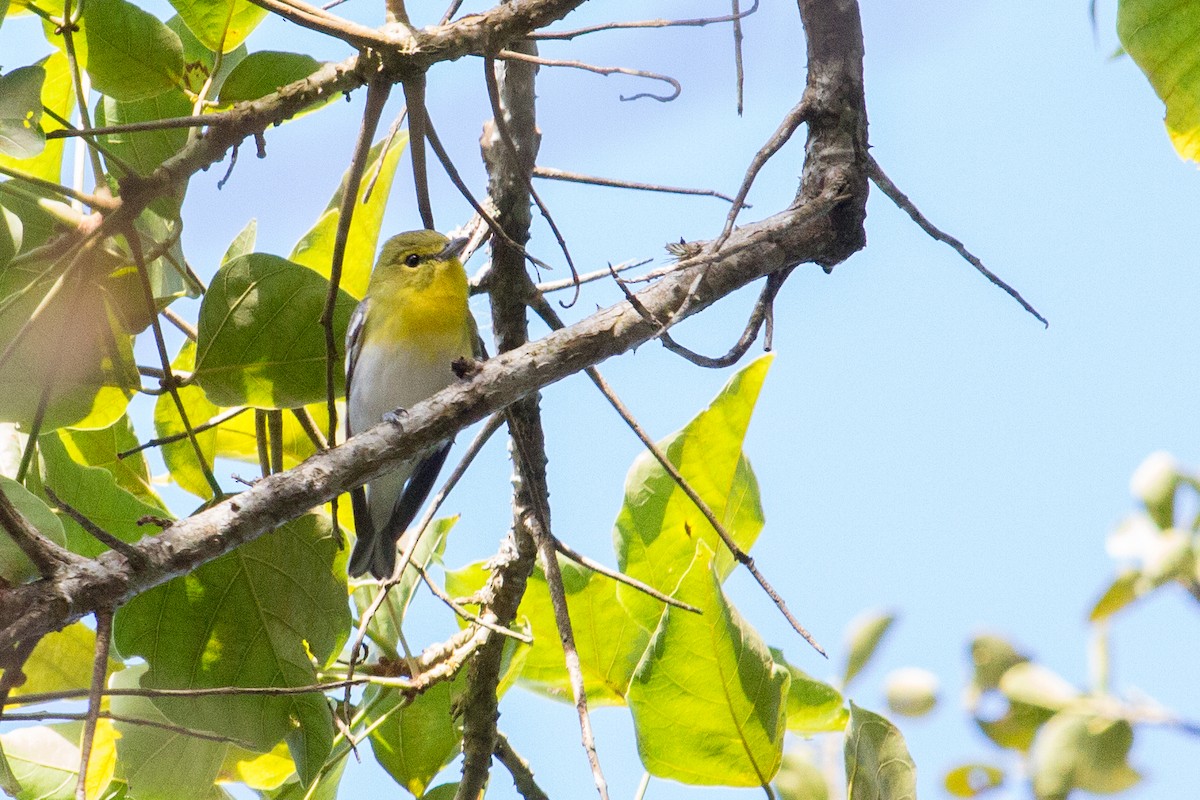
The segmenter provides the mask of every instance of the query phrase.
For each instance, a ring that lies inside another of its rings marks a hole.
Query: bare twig
[[[94,209],[108,211],[114,210],[120,205],[110,194],[90,194],[31,175],[22,172],[0,164],[0,175],[6,175],[10,177],[64,197],[75,200]]]
[[[23,671],[24,665],[39,641],[39,637],[32,637],[15,642],[6,652],[0,656],[0,669],[4,670],[0,678],[0,719],[8,720],[8,716],[3,712],[9,705],[9,696],[13,688],[23,685],[26,680],[26,676]],[[26,702],[26,696],[22,696],[21,702]]]
[[[740,11],[740,0],[732,0],[732,24],[735,62],[737,105],[737,113],[739,117],[743,115],[744,103],[744,79],[743,46],[742,15]]]
[[[458,616],[468,622],[474,623],[488,629],[493,632],[527,644],[532,644],[534,640],[531,636],[496,624],[485,617],[473,613],[447,594],[444,589],[429,577],[425,569],[417,565],[413,565],[418,572],[422,580],[434,595],[446,605]]]
[[[591,33],[611,30],[677,27],[703,27],[711,24],[729,22],[742,19],[758,11],[759,0],[755,0],[749,9],[734,16],[728,15],[689,19],[671,20],[662,19],[607,23],[566,31],[541,31],[530,34],[528,38],[535,40],[564,40]]]
[[[772,136],[755,155],[746,171],[743,181],[735,197],[725,225],[721,233],[710,245],[711,252],[716,252],[728,240],[742,206],[759,171],[788,141],[802,123],[807,121],[810,111],[804,100],[800,101],[785,117]]]
[[[82,559],[54,542],[45,536],[20,513],[1,489],[0,491],[0,526],[16,543],[44,578],[50,578],[57,575],[73,563]]]
[[[414,179],[414,185],[418,209],[424,228],[434,231],[435,225],[429,194],[428,173],[426,163],[425,145],[428,138],[429,119],[425,99],[425,75],[421,74],[406,81],[402,84],[405,96],[406,107],[409,113],[409,150]]]
[[[622,101],[630,101],[646,97],[663,102],[674,101],[682,91],[682,86],[676,79],[663,74],[623,67],[608,67],[588,64],[581,61],[571,60],[549,59],[505,49],[496,54],[496,59],[521,61],[542,66],[553,66],[579,69],[606,76],[614,74],[622,74],[664,82],[670,85],[673,90],[668,96],[647,92],[642,92],[629,96],[619,96]]]
[[[994,285],[1002,290],[1015,300],[1031,315],[1048,327],[1048,320],[1023,298],[1019,292],[988,269],[979,258],[969,252],[960,240],[944,232],[932,224],[906,195],[889,179],[873,156],[868,156],[869,175],[873,183],[923,230],[932,238],[948,245]]]
[[[580,553],[571,548],[556,536],[554,542],[557,551],[570,560],[595,572],[630,587],[666,604],[694,613],[702,614],[700,609],[661,592],[645,583],[618,571],[607,567]]]
[[[251,750],[255,745],[228,737],[173,724],[169,722],[124,716],[101,710],[96,717],[100,719],[107,719],[117,723],[149,727],[180,735],[207,741],[237,745]],[[47,712],[20,712],[4,714],[4,720],[15,722],[41,722],[58,720],[73,721],[84,721],[87,717],[87,713]]]
[[[111,642],[113,613],[112,609],[98,609],[95,614],[96,620],[96,634],[91,684],[88,696],[88,705],[82,732],[80,746],[80,765],[75,794],[76,800],[87,800],[87,775],[97,722],[100,714],[102,695],[106,682],[109,647]]]
[[[581,275],[577,278],[569,278],[535,284],[537,292],[546,293],[574,287],[608,277],[615,273],[620,273],[624,271],[642,266],[650,262],[650,258],[634,260]]]
[[[348,685],[362,685],[370,682],[369,678],[355,678],[295,687],[249,687],[231,686],[185,689],[105,688],[100,695],[107,697],[188,698],[227,696],[288,696],[317,693],[341,689]],[[88,697],[90,689],[69,689],[57,691],[22,695],[9,705],[22,705],[41,704]]]
[[[714,197],[732,203],[734,198],[713,190],[669,186],[591,176],[543,166],[534,166],[533,177],[546,179],[644,191],[686,195]],[[743,208],[751,208],[748,204]]]
[[[511,775],[517,792],[526,800],[550,800],[544,792],[537,784],[528,762],[515,751],[505,735],[498,731],[496,735],[495,756]]]
[[[62,500],[48,484],[43,484],[42,489],[51,501],[85,530],[100,542],[125,556],[134,568],[139,568],[145,566],[146,560],[144,555],[133,546],[101,528],[68,503]]]
[[[311,414],[306,408],[302,407],[292,409],[293,415],[305,433],[319,452],[328,448],[328,440],[322,435]]]
[[[189,438],[189,432],[183,432],[149,440],[125,451],[121,451],[116,454],[118,460],[125,458],[147,449],[184,440]],[[217,427],[251,409],[247,406],[240,406],[228,409],[191,429],[191,434],[198,434]]]

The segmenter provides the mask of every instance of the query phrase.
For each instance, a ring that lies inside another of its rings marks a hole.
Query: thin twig
[[[195,342],[198,338],[198,331],[193,325],[178,314],[173,309],[167,308],[160,312],[164,318],[184,334],[189,340]]]
[[[121,204],[109,195],[101,194],[90,194],[31,175],[22,172],[0,164],[0,175],[6,175],[12,178],[77,201],[94,209],[109,211],[115,210]]]
[[[328,449],[328,440],[323,436],[307,408],[303,407],[300,407],[291,409],[293,415],[296,419],[302,429],[319,452]]]
[[[944,232],[932,224],[906,195],[889,179],[873,156],[868,155],[868,174],[873,183],[902,210],[925,232],[932,238],[948,245],[994,285],[1002,290],[1015,300],[1031,315],[1048,327],[1048,320],[1023,298],[1020,293],[988,269],[979,258],[969,252],[960,240]]]
[[[95,610],[96,633],[91,684],[88,696],[88,705],[82,732],[80,746],[80,765],[75,794],[76,800],[87,800],[87,776],[95,732],[101,709],[102,693],[106,684],[109,648],[112,634],[113,609],[105,608]]]
[[[202,740],[236,745],[250,749],[255,745],[228,737],[173,724],[169,722],[124,716],[101,710],[97,715],[99,719],[107,719],[117,723],[149,727]],[[60,720],[67,721],[84,721],[87,717],[87,713],[53,712],[20,712],[4,714],[4,720],[15,722],[40,722]]]
[[[508,771],[512,777],[514,786],[519,794],[526,800],[550,800],[544,791],[537,785],[529,763],[516,752],[505,735],[497,730],[495,749],[494,753],[496,758]]]
[[[632,577],[603,565],[569,547],[560,538],[555,537],[554,541],[557,551],[570,560],[595,572],[630,587],[666,604],[697,614],[703,614],[702,610],[666,594]]]
[[[732,24],[735,60],[737,107],[738,117],[742,116],[744,108],[744,77],[742,16],[740,12],[740,0],[732,0]]]
[[[146,557],[135,547],[104,530],[68,503],[61,499],[48,484],[43,484],[42,489],[53,504],[63,511],[85,530],[100,542],[110,548],[122,554],[135,569],[142,567],[146,564]]]
[[[577,279],[569,278],[535,284],[536,290],[542,293],[546,293],[574,287],[577,283],[581,285],[611,276],[614,272],[618,273],[650,263],[651,259],[639,259],[603,269],[581,275]]]
[[[535,166],[532,175],[538,178],[633,190],[676,194],[713,197],[732,203],[734,198],[714,190],[670,186],[592,176],[543,166]],[[752,207],[744,204],[744,208]]]
[[[342,680],[296,687],[249,687],[231,686],[185,689],[119,688],[105,688],[101,693],[104,697],[188,698],[226,696],[289,696],[324,692],[369,683],[369,678],[349,678]],[[89,695],[89,689],[70,689],[57,691],[22,695],[8,705],[22,705],[41,704],[83,698]]]
[[[39,641],[39,638],[32,637],[16,642],[11,649],[0,658],[0,668],[3,672],[0,676],[0,720],[7,720],[9,716],[4,713],[9,704],[9,696],[13,688],[23,685],[28,678],[23,671],[24,665]],[[25,695],[21,700],[16,702],[25,702]]]
[[[116,454],[118,460],[122,459],[151,448],[177,442],[189,438],[189,432],[183,432],[149,440],[134,447]],[[241,406],[228,409],[191,429],[191,433],[198,434],[214,428],[250,410],[249,406]]]
[[[588,64],[582,61],[570,60],[549,59],[505,49],[498,52],[494,58],[502,60],[512,60],[535,64],[540,66],[565,67],[583,70],[606,76],[614,74],[622,74],[664,82],[670,85],[674,91],[669,95],[663,95],[647,92],[642,92],[629,96],[620,96],[621,101],[631,101],[645,97],[664,102],[674,101],[680,94],[683,88],[678,80],[663,74],[623,67],[608,67]]]
[[[809,109],[806,102],[802,100],[790,110],[771,137],[755,155],[746,171],[741,185],[735,197],[722,232],[711,244],[710,251],[715,253],[725,242],[731,234],[738,215],[759,171],[788,141],[802,123],[808,121]]]
[[[266,417],[267,411],[256,408],[254,417],[255,425],[255,440],[260,476],[265,477],[271,474],[270,458]]]
[[[73,562],[82,559],[54,542],[45,536],[19,512],[1,488],[0,491],[0,526],[16,543],[33,564],[42,578],[50,578],[58,574]]]
[[[271,409],[266,412],[267,429],[269,440],[269,450],[271,470],[273,474],[285,471],[284,456],[283,410],[279,409]]]
[[[711,24],[729,22],[745,18],[756,12],[759,6],[759,0],[754,0],[753,6],[736,16],[727,15],[692,19],[669,20],[663,19],[606,23],[565,31],[542,31],[530,33],[526,38],[537,40],[564,40],[587,34],[609,30],[678,27],[703,27]]]
[[[73,0],[64,0],[63,16],[55,32],[63,37],[64,50],[68,61],[68,68],[73,80],[80,118],[82,128],[91,128],[88,104],[89,97],[84,85],[83,73],[78,60],[73,35],[77,28],[78,16],[82,9],[82,3],[73,9]],[[93,170],[96,185],[103,184],[104,171],[97,152],[89,148],[88,152]]]
[[[186,409],[178,391],[178,384],[174,375],[158,315],[146,262],[138,234],[131,224],[126,232],[126,237],[137,271],[147,312],[150,317],[155,342],[163,370],[166,375],[164,383],[171,396],[201,470],[215,497],[222,497],[223,490],[206,460],[195,434],[195,429],[191,426]]]
[[[402,86],[409,115],[409,151],[414,177],[414,186],[419,214],[424,228],[431,230],[436,229],[430,200],[426,160],[425,145],[428,138],[428,113],[425,101],[425,75],[421,74],[403,82]]]
[[[424,568],[414,564],[422,580],[433,594],[446,605],[458,616],[468,622],[474,623],[499,634],[527,644],[533,644],[533,637],[528,635],[496,624],[485,618],[471,612],[453,598],[440,586],[428,576],[427,572]]]

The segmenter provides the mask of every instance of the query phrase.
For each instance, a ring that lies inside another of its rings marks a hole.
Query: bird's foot
[[[385,413],[382,418],[382,421],[397,425],[402,425],[404,419],[408,414],[407,409],[401,407]]]

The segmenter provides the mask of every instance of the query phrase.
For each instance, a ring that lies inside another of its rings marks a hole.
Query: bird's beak
[[[459,237],[450,240],[444,249],[435,256],[439,260],[446,260],[458,257],[469,243],[468,237]]]

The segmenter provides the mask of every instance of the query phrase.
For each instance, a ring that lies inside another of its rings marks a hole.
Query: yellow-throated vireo
[[[384,244],[364,297],[351,318],[347,332],[346,353],[347,435],[363,431],[377,424],[388,414],[425,400],[454,381],[453,361],[482,355],[476,324],[468,308],[468,280],[459,256],[467,240],[451,240],[436,231],[422,230],[397,234]],[[387,579],[394,573],[401,538],[426,499],[452,445],[446,440],[417,455],[352,494],[357,541],[348,563],[351,577],[370,572],[376,579]]]

